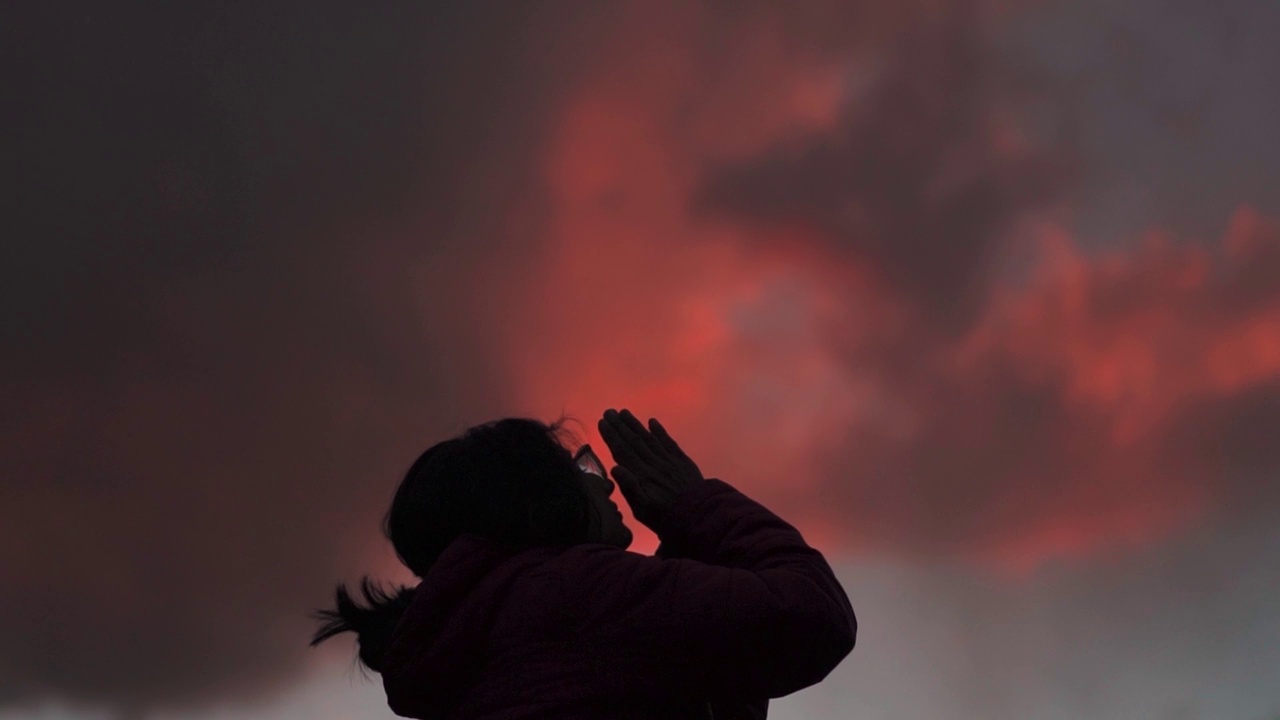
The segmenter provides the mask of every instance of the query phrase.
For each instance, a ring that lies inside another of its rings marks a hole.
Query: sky
[[[403,472],[425,447],[496,417],[577,418],[579,436],[604,452],[594,421],[609,406],[660,419],[701,467],[777,511],[829,557],[859,614],[859,646],[824,683],[771,703],[772,718],[1280,719],[1280,442],[1280,139],[1280,6],[1267,0],[885,0],[384,3],[371,7],[264,0],[247,4],[31,2],[0,10],[0,70],[11,110],[0,117],[5,176],[0,262],[0,720],[200,720],[391,717],[379,682],[356,673],[351,635],[310,649],[311,613],[360,576],[413,583],[377,529]],[[641,553],[657,541],[625,511]]]

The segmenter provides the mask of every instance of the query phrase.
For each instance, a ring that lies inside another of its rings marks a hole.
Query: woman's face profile
[[[632,531],[624,524],[622,516],[617,506],[610,498],[615,489],[614,483],[610,480],[595,474],[580,470],[580,475],[591,504],[589,519],[593,541],[625,549],[630,546],[633,539]]]

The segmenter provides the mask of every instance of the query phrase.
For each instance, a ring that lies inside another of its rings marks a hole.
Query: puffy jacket
[[[656,555],[648,556],[601,544],[520,549],[464,534],[450,545],[426,575],[395,630],[382,676],[390,709],[399,716],[435,720],[598,719],[629,720],[680,718],[732,720],[765,718],[769,699],[781,697],[820,682],[850,653],[855,644],[856,619],[847,596],[821,554],[807,544],[796,529],[722,480],[708,479],[681,494],[663,519]]]

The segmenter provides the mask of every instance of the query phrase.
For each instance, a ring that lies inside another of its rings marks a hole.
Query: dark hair
[[[565,416],[548,425],[533,419],[509,418],[478,425],[453,438],[431,446],[413,463],[399,486],[383,522],[383,531],[401,560],[418,578],[423,578],[445,549],[458,537],[466,532],[520,548],[587,543],[589,502],[569,446],[577,440],[565,427]],[[336,589],[336,608],[317,611],[311,616],[323,623],[310,642],[311,647],[341,632],[356,632],[361,664],[380,674],[393,630],[412,599],[415,588],[404,586],[389,594],[365,577],[360,586],[369,607],[358,606],[342,583]]]

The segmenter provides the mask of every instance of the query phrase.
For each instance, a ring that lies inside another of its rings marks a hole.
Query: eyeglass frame
[[[604,464],[591,448],[589,444],[584,444],[577,451],[573,457],[575,464],[584,472],[606,479],[608,479]],[[590,468],[589,464],[593,464],[598,470]]]

